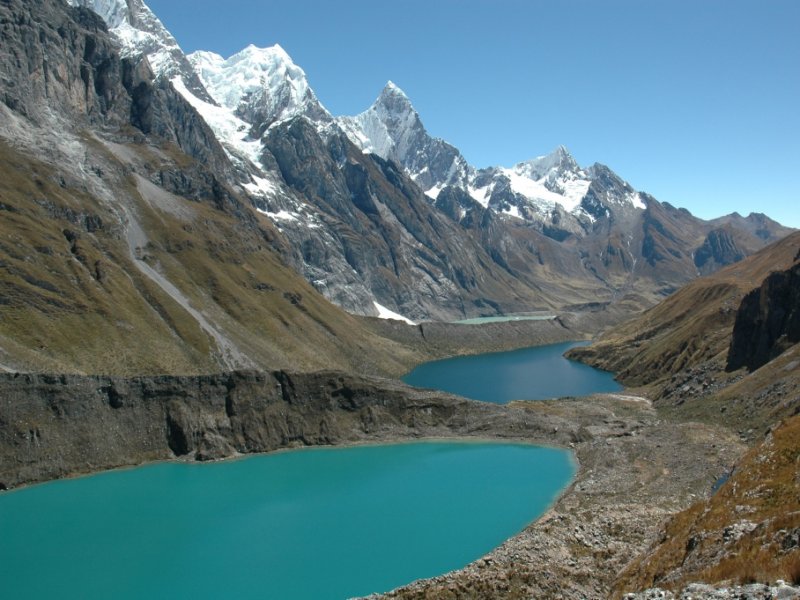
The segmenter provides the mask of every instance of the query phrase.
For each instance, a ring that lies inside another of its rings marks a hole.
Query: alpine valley
[[[159,459],[209,460],[288,447],[439,437],[505,438],[572,448],[581,466],[574,482],[544,518],[467,568],[390,592],[405,598],[616,597],[655,586],[694,597],[797,597],[800,578],[797,414],[800,410],[798,234],[761,214],[730,214],[707,222],[634,188],[604,164],[580,166],[565,147],[509,167],[475,167],[451,144],[429,135],[407,95],[390,81],[361,115],[332,116],[317,97],[302,71],[280,46],[246,48],[228,58],[209,52],[185,53],[143,0],[0,0],[0,489]],[[617,372],[626,393],[495,406],[408,387],[394,379],[427,359],[597,337],[596,344],[571,351],[577,359]],[[468,326],[453,321],[523,313],[548,317]],[[711,484],[733,472],[717,495]]]

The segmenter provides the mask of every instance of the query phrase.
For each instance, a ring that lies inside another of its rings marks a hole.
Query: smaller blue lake
[[[566,358],[562,355],[570,348],[588,344],[584,342],[567,342],[512,351],[459,357],[425,363],[417,367],[401,379],[406,383],[416,387],[437,389],[477,400],[498,403],[505,403],[515,400],[540,400],[568,396],[581,396],[597,393],[621,391],[623,387],[613,379],[613,374]]]

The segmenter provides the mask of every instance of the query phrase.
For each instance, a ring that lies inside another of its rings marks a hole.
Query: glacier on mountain
[[[243,120],[237,117],[234,112],[226,107],[209,103],[199,98],[187,88],[181,76],[177,76],[171,80],[172,85],[195,109],[211,128],[231,159],[235,162],[240,162],[242,158],[246,158],[254,165],[258,165],[262,148],[259,140],[253,138],[250,134],[251,126]]]
[[[394,185],[399,167],[417,186],[401,183],[400,193],[434,211],[423,221],[445,229],[455,220],[458,243],[484,245],[491,256],[473,270],[493,260],[509,272],[521,264],[535,289],[541,286],[536,264],[547,270],[546,255],[562,251],[547,247],[574,236],[588,238],[611,227],[628,227],[645,206],[641,196],[602,164],[582,169],[564,147],[511,167],[476,168],[452,145],[428,133],[407,95],[390,80],[369,108],[355,117],[333,117],[318,100],[303,71],[279,45],[261,49],[251,45],[227,58],[213,52],[199,51],[187,56],[142,0],[68,0],[73,4],[95,9],[105,18],[126,56],[145,55],[157,77],[166,78],[204,119],[233,163],[230,182],[247,194],[256,210],[270,220],[294,247],[287,259],[324,295],[350,310],[364,314],[384,314],[392,308],[418,318],[419,307],[408,294],[396,292],[383,273],[370,270],[378,266],[390,273],[407,268],[414,273],[415,288],[429,297],[444,298],[460,285],[471,291],[481,279],[465,271],[435,264],[432,276],[414,261],[398,261],[394,245],[385,250],[391,258],[363,262],[354,248],[372,227],[356,221],[364,216],[359,201],[388,221],[382,227],[397,227],[410,245],[418,245],[417,234],[405,230],[403,199],[392,214],[381,201],[384,193],[398,201],[396,190],[385,188],[370,189],[372,174]],[[353,155],[348,139],[358,148],[393,164]],[[300,168],[295,148],[314,155]],[[296,183],[311,178],[318,189],[309,191]],[[427,306],[428,315],[441,311],[439,304]],[[346,237],[341,233],[351,226],[358,235]],[[480,254],[474,247],[465,256]],[[364,263],[354,270],[354,261]],[[379,236],[376,243],[389,241]]]
[[[229,109],[261,131],[276,123],[298,116],[305,116],[316,123],[326,124],[332,121],[331,115],[320,103],[308,83],[305,73],[278,44],[264,49],[251,45],[226,59],[216,53],[205,51],[198,51],[187,56],[189,61],[213,98],[221,105]]]
[[[250,45],[227,59],[213,52],[198,51],[185,57],[174,39],[142,0],[68,0],[74,5],[88,6],[100,14],[118,38],[126,55],[146,54],[156,75],[165,75],[204,118],[235,162],[255,176],[265,180],[260,161],[262,150],[260,139],[265,132],[277,124],[296,117],[306,117],[325,138],[333,128],[342,130],[355,145],[364,151],[399,163],[433,202],[445,187],[453,186],[465,191],[482,206],[511,217],[527,220],[552,219],[554,214],[561,211],[579,220],[573,231],[590,226],[603,211],[597,207],[587,210],[585,200],[594,179],[593,168],[582,169],[562,145],[552,153],[509,167],[491,167],[479,170],[472,166],[454,146],[428,133],[407,95],[394,83],[389,81],[373,104],[358,116],[333,118],[316,97],[304,72],[279,45],[263,48]],[[646,208],[640,196],[626,187],[624,192],[607,190],[591,199],[593,203],[607,203],[617,207]]]

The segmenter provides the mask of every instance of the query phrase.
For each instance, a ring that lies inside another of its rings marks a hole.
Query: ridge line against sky
[[[280,44],[304,72],[321,103],[335,115],[354,115],[367,109],[390,79],[406,92],[429,132],[456,146],[474,166],[513,165],[565,145],[582,166],[603,162],[637,188],[708,219],[732,212],[763,212],[786,225],[800,228],[800,109],[800,2],[793,0],[674,0],[665,3],[652,0],[406,0],[390,3],[363,0],[274,2],[262,0],[145,0],[186,52],[209,50],[228,57],[251,43],[262,47]]]

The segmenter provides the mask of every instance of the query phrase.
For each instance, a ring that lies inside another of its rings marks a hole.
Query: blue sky
[[[456,145],[474,166],[510,165],[566,145],[581,165],[604,162],[635,187],[707,219],[732,212],[763,212],[787,225],[800,227],[800,6],[799,0],[414,0],[281,0],[145,0],[188,53],[199,48],[229,56],[250,43],[265,47],[278,42],[305,71],[320,100],[334,115],[355,114],[367,108],[390,79],[408,94],[430,133]]]

